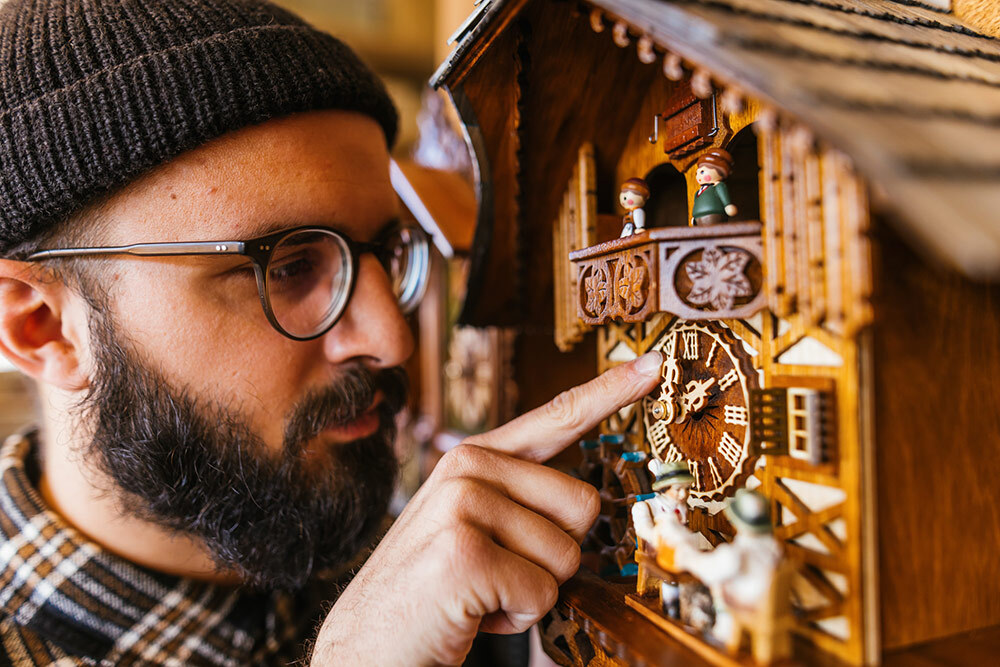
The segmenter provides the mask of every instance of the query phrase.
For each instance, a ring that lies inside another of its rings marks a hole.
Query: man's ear
[[[22,372],[39,381],[69,391],[79,390],[88,387],[88,378],[81,364],[80,348],[86,313],[81,302],[63,282],[46,275],[38,266],[11,260],[0,260],[0,353]]]

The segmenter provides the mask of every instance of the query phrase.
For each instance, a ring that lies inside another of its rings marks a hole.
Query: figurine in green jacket
[[[705,153],[697,162],[696,180],[700,187],[696,194],[692,210],[692,222],[697,225],[710,225],[728,221],[729,217],[737,214],[737,207],[731,203],[727,187],[723,181],[731,174],[733,161],[732,156],[724,149],[714,148]]]

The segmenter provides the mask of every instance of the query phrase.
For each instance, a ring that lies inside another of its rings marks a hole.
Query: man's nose
[[[346,310],[339,321],[324,337],[324,351],[329,361],[336,364],[352,361],[360,361],[378,368],[387,368],[402,365],[414,351],[414,340],[408,324],[400,311],[387,274],[375,257],[369,254],[361,257],[356,285]]]

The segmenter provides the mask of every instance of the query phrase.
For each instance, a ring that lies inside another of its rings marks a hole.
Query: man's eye
[[[248,278],[255,279],[255,274],[253,265],[248,263],[248,264],[241,265],[228,270],[221,274],[221,277],[228,279],[232,279],[243,280]]]
[[[312,272],[312,262],[303,256],[290,261],[286,261],[277,266],[272,266],[269,271],[269,276],[272,281],[289,281]]]
[[[277,261],[272,260],[268,268],[268,290],[273,298],[280,294],[282,299],[301,299],[309,295],[322,281],[321,273],[323,264],[320,255],[310,248],[304,248]]]

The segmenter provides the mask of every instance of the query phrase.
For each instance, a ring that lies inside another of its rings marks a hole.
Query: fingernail
[[[663,361],[660,351],[650,351],[638,358],[635,369],[644,374],[651,375],[658,373]]]

